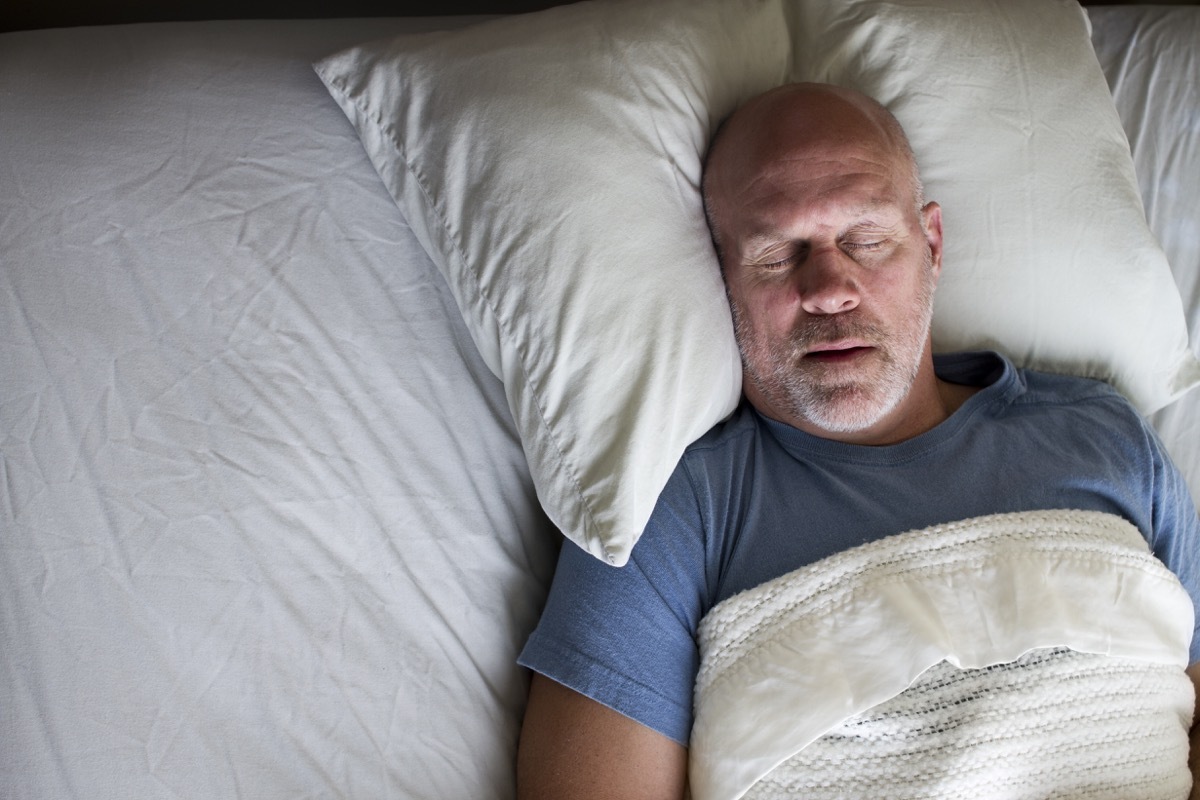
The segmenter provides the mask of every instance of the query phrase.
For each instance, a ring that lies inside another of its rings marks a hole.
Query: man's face
[[[927,358],[928,334],[941,251],[940,209],[933,203],[920,210],[910,171],[887,149],[874,144],[836,139],[786,148],[763,159],[741,180],[724,183],[734,190],[722,199],[715,221],[747,384],[746,395],[767,415],[822,436],[865,441],[903,413],[904,403]]]

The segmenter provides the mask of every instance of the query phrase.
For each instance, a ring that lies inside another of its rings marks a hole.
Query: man
[[[914,158],[897,121],[873,100],[835,87],[803,84],[778,88],[747,103],[729,119],[710,150],[705,175],[706,209],[723,270],[743,360],[746,404],[685,453],[627,567],[614,570],[566,544],[546,611],[521,660],[535,671],[519,753],[518,778],[522,797],[684,797],[699,620],[725,598],[844,550],[897,533],[979,515],[1073,507],[1117,514],[1134,524],[1197,600],[1200,522],[1182,481],[1141,419],[1113,392],[1099,383],[1019,371],[995,353],[932,356],[930,334],[933,295],[943,260],[941,209],[924,201]],[[1190,675],[1196,681],[1200,649],[1193,640]]]

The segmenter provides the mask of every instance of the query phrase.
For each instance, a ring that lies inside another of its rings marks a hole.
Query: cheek
[[[790,330],[794,323],[799,304],[794,297],[789,298],[788,293],[778,287],[759,286],[748,289],[742,286],[734,296],[744,326],[748,326],[761,334]]]
[[[925,332],[926,315],[931,307],[936,280],[923,265],[894,276],[888,281],[877,286],[874,306],[878,315],[887,320],[894,331],[911,331],[913,336],[923,336]]]
[[[910,311],[932,288],[937,279],[931,271],[931,264],[920,254],[910,254],[907,258],[907,263],[893,264],[888,267],[873,272],[868,293],[876,307],[885,307]]]

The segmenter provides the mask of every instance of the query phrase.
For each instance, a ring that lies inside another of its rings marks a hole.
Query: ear
[[[922,227],[926,240],[930,249],[932,265],[935,276],[940,275],[943,249],[943,234],[941,209],[939,204],[931,201],[924,206],[921,211]]]

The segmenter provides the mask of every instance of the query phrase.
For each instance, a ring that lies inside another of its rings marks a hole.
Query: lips
[[[838,363],[853,360],[870,352],[874,347],[857,341],[840,341],[836,342],[816,344],[810,347],[803,358],[824,363]]]

